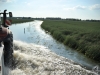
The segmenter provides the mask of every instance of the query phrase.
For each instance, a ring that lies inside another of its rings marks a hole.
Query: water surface
[[[18,24],[13,24],[10,28],[10,29],[13,33],[14,37],[14,40],[17,40],[25,42],[30,44],[31,43],[38,45],[43,46],[59,55],[67,58],[74,61],[75,62],[87,68],[88,69],[92,70],[93,67],[98,66],[99,66],[99,63],[92,60],[86,57],[82,54],[76,51],[71,49],[72,48],[66,47],[62,44],[58,42],[53,38],[52,37],[49,33],[44,33],[46,32],[42,29],[41,28],[40,24],[41,25],[43,21],[39,21],[35,20],[36,21],[24,23]]]

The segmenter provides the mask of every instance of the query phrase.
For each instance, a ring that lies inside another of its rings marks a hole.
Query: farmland
[[[10,18],[7,18],[8,20],[11,19],[12,20],[12,24],[20,23],[33,21],[33,18],[29,17],[14,17]],[[1,19],[2,20],[3,20],[2,16]]]

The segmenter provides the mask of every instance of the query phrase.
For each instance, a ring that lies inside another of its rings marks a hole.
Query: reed
[[[70,47],[82,53],[91,58],[95,60],[100,61],[100,45],[99,47],[100,43],[100,22],[94,22],[78,21],[70,21],[58,20],[60,21],[54,20],[44,20],[43,24],[40,26],[47,31],[49,31],[51,34],[56,40],[61,42],[65,44],[65,45]]]

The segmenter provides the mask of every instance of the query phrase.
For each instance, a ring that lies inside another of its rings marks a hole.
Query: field
[[[14,18],[11,18],[12,22],[12,24],[18,23],[29,22],[34,20],[31,18],[21,18],[23,17],[17,18],[18,17]],[[2,17],[1,20],[3,20]],[[9,18],[8,19],[9,21]]]
[[[47,31],[49,31],[54,38],[59,41],[65,44],[65,45],[70,47],[82,53],[92,59],[97,60],[95,61],[100,61],[100,45],[99,47],[100,43],[100,22],[95,22],[79,21],[74,21],[58,20],[44,20],[43,24],[40,26]]]
[[[12,23],[21,23],[26,22],[33,21],[33,19],[21,19],[13,18],[12,21]]]

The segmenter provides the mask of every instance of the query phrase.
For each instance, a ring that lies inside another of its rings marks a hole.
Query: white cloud
[[[70,8],[64,8],[64,10],[75,10],[79,9],[83,10],[87,8],[85,6],[81,6],[80,5]]]
[[[32,3],[27,3],[28,6],[32,5],[30,4]]]
[[[96,4],[91,6],[90,5],[90,10],[98,10],[99,9],[100,11],[100,4]]]

